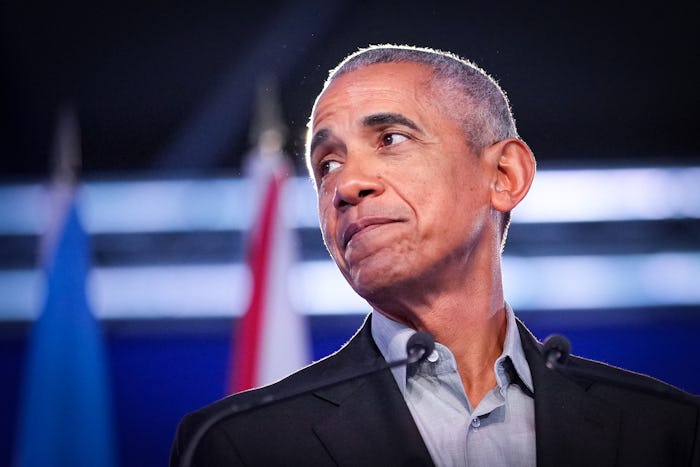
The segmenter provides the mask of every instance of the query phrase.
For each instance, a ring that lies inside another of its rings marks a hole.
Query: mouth
[[[393,219],[387,218],[373,217],[375,218],[364,218],[352,223],[345,228],[342,238],[343,248],[347,248],[349,242],[358,234],[390,223],[397,222]]]

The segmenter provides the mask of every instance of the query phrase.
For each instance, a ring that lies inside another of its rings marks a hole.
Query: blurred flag
[[[16,467],[88,466],[95,467],[116,465],[113,438],[113,428],[106,363],[99,324],[91,313],[86,292],[86,281],[90,266],[89,239],[81,224],[76,202],[75,173],[80,157],[77,121],[72,111],[66,109],[59,116],[54,147],[55,171],[49,194],[49,226],[41,244],[40,259],[46,278],[46,299],[42,310],[33,326],[28,345],[14,460]]]
[[[257,203],[256,215],[248,236],[247,258],[251,274],[251,292],[249,304],[234,333],[228,392],[232,393],[270,383],[302,367],[311,361],[310,345],[305,317],[292,308],[289,298],[289,274],[297,256],[297,245],[294,233],[286,221],[281,195],[293,167],[281,150],[284,131],[274,95],[274,84],[269,81],[259,89],[257,120],[253,126],[253,133],[256,139],[256,148],[247,158],[246,175],[250,181],[253,193],[257,193],[252,202]]]

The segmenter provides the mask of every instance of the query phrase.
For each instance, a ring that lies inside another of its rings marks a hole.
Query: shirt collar
[[[407,326],[387,317],[380,312],[373,310],[371,318],[371,328],[372,336],[379,349],[387,362],[395,361],[406,358],[406,345],[408,340],[415,331]],[[406,380],[406,366],[402,365],[391,369],[391,370],[402,393],[405,394]]]
[[[532,392],[533,388],[531,373],[524,354],[513,310],[507,302],[505,306],[506,316],[506,333],[503,351],[494,364],[494,369],[499,387],[503,390],[509,383],[507,373],[504,368],[504,361],[509,357],[519,377]],[[371,317],[371,328],[373,339],[387,362],[399,360],[406,358],[406,343],[415,331],[407,326],[390,318],[375,310]],[[407,373],[405,365],[390,369],[402,393],[405,394]],[[436,353],[452,355],[448,348],[436,342]]]
[[[508,385],[503,383],[506,381],[505,372],[503,365],[504,360],[509,357],[512,362],[516,372],[524,384],[530,391],[534,392],[531,373],[523,349],[514,313],[510,305],[506,302],[505,307],[506,312],[507,326],[503,352],[499,358],[495,362],[494,368],[500,388]]]

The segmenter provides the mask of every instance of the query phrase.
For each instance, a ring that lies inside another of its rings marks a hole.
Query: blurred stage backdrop
[[[242,6],[235,2],[96,4],[34,7],[21,2],[4,3],[0,11],[3,75],[0,138],[0,432],[0,464],[41,465],[26,446],[72,462],[132,466],[164,465],[179,417],[238,388],[275,374],[262,369],[299,349],[295,362],[321,358],[340,347],[361,323],[369,307],[352,293],[328,258],[319,235],[313,188],[303,171],[303,137],[310,107],[330,68],[356,48],[387,41],[447,49],[471,59],[494,75],[510,95],[521,135],[537,155],[539,171],[528,199],[516,209],[504,257],[506,297],[521,318],[541,340],[553,332],[568,335],[575,353],[649,374],[700,394],[700,142],[697,117],[698,27],[681,3],[548,5],[517,2],[439,7],[418,3],[279,1]],[[72,436],[88,436],[95,453],[71,445]],[[255,347],[264,340],[275,342],[270,348]],[[283,342],[294,334],[300,337],[296,344]]]

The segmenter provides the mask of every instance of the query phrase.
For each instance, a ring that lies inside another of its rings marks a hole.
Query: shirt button
[[[435,350],[433,350],[431,354],[427,357],[427,360],[432,363],[434,363],[439,359],[439,355],[437,351]]]
[[[479,417],[475,417],[471,422],[471,426],[474,428],[476,428],[480,427],[480,419]]]

